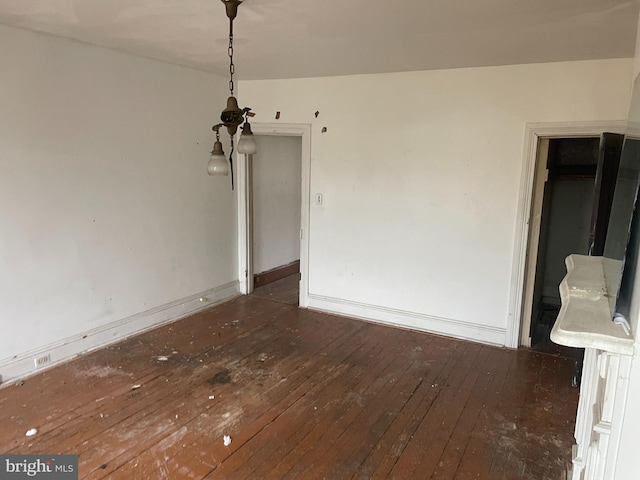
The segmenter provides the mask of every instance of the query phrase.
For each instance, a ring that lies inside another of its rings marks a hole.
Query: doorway
[[[546,181],[544,185],[539,232],[539,237],[531,311],[530,335],[532,349],[546,351],[553,350],[554,346],[549,339],[549,335],[560,309],[561,302],[558,288],[566,273],[564,259],[570,254],[588,254],[590,226],[594,200],[594,191],[599,149],[599,138],[595,137],[588,138],[564,138],[548,139],[547,158],[544,164],[546,168]]]
[[[309,190],[311,153],[310,124],[272,124],[252,123],[252,129],[258,142],[258,153],[254,155],[244,155],[238,157],[238,260],[241,294],[253,293],[256,280],[262,289],[283,279],[294,277],[293,290],[297,296],[297,304],[305,309],[308,305],[309,225]],[[281,149],[287,152],[285,156],[295,156],[296,166],[287,165],[287,160],[277,153]],[[258,220],[254,218],[256,203],[258,203]],[[254,181],[258,183],[259,193],[254,188]],[[293,205],[297,200],[298,208]],[[286,207],[281,203],[286,200]],[[253,200],[257,192],[258,198]]]
[[[528,336],[528,345],[537,350],[560,354],[561,349],[550,341],[549,335],[561,306],[559,286],[566,273],[564,258],[571,254],[602,255],[608,227],[612,201],[623,139],[621,134],[602,133],[599,137],[539,138],[533,189],[523,305],[523,335]]]
[[[251,203],[250,207],[251,235],[251,265],[254,295],[280,302],[298,306],[299,294],[300,266],[301,152],[301,138],[294,136],[277,136],[255,135],[258,153],[252,156],[248,165],[251,182]]]

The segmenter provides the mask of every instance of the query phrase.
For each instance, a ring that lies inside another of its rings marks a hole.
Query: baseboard
[[[498,346],[505,346],[506,340],[506,328],[491,327],[457,320],[440,317],[367,304],[311,294],[309,294],[309,308],[335,314],[344,315],[378,323],[395,326],[467,340]]]
[[[257,288],[294,274],[300,272],[300,261],[297,260],[289,264],[282,266],[254,275],[254,288]]]
[[[95,329],[89,330],[57,342],[0,361],[0,385],[16,380],[51,367],[76,356],[108,345],[167,323],[172,322],[233,298],[239,295],[239,281],[234,281],[151,309],[110,323]],[[49,354],[50,359],[45,366],[36,368],[33,360]]]

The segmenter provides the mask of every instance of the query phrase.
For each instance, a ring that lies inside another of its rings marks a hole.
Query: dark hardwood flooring
[[[299,288],[300,274],[296,273],[254,289],[253,296],[288,304],[294,306],[298,306],[299,298]]]
[[[514,351],[403,330],[300,309],[281,301],[255,295],[240,298],[81,357],[28,378],[22,383],[0,387],[0,453],[78,453],[82,479],[501,479],[560,479],[570,459],[578,391],[570,387],[572,360],[530,351]],[[33,438],[24,435],[31,427],[39,430]],[[223,445],[224,435],[231,436],[231,445]]]

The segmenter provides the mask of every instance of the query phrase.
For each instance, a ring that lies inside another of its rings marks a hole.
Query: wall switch
[[[322,205],[323,203],[323,195],[319,193],[315,195],[315,201],[316,205]]]

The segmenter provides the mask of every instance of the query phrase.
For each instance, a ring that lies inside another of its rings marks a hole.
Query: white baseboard
[[[19,379],[31,374],[38,372],[86,352],[100,348],[131,336],[190,315],[237,296],[240,294],[239,281],[234,281],[151,309],[78,334],[60,341],[26,352],[11,357],[0,361],[0,385]],[[51,360],[42,367],[36,368],[34,360],[45,355],[50,355]]]
[[[505,346],[506,338],[506,328],[502,328],[487,326],[451,319],[367,304],[311,294],[309,294],[309,308],[330,313],[343,315],[384,324],[402,327],[410,329],[499,346]]]

